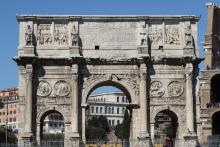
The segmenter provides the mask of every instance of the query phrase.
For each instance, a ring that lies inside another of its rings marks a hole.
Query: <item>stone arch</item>
[[[151,117],[150,115],[150,120],[153,124],[155,122],[155,118],[158,113],[164,110],[169,110],[173,112],[175,114],[176,114],[178,121],[178,123],[181,123],[184,118],[181,116],[185,116],[183,115],[181,115],[181,113],[178,108],[166,106],[163,106],[153,111]]]
[[[40,123],[42,118],[45,117],[43,116],[49,112],[53,112],[51,111],[56,112],[57,112],[61,114],[62,115],[64,119],[64,123],[67,122],[69,122],[68,116],[66,114],[62,109],[56,106],[57,107],[46,107],[37,114],[37,120],[36,118],[37,123]]]
[[[219,127],[220,119],[220,111],[218,110],[219,111],[214,111],[216,112],[212,114],[211,120],[212,122],[211,121],[212,127],[212,135],[220,135],[220,125]]]
[[[127,96],[130,103],[131,104],[138,104],[139,100],[137,92],[137,86],[138,85],[134,86],[134,82],[132,80],[132,83],[128,81],[130,80],[124,79],[120,79],[120,77],[114,78],[110,78],[106,76],[97,76],[96,78],[92,78],[92,80],[85,81],[84,85],[85,85],[83,89],[82,96],[82,106],[86,105],[88,103],[86,102],[88,97],[91,93],[92,91],[98,87],[103,86],[114,86],[118,88],[124,92]],[[110,77],[112,77],[111,75]]]
[[[210,101],[211,103],[215,103],[217,102],[219,103],[220,101],[220,97],[219,99],[220,94],[220,90],[219,92],[218,88],[220,85],[220,73],[217,73],[213,75],[212,76],[210,80]]]

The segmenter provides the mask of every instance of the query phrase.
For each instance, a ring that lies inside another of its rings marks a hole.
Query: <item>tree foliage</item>
[[[107,134],[109,131],[109,127],[108,123],[107,118],[101,115],[102,116],[93,116],[90,120],[89,118],[88,123],[86,127],[86,136],[87,140],[107,140]]]
[[[124,114],[124,116],[123,123],[121,124],[116,125],[115,130],[115,134],[118,138],[123,139],[127,139],[125,140],[129,139],[130,133],[130,117],[129,110],[126,110]]]
[[[0,108],[1,110],[4,106],[4,104],[1,100],[0,102]]]

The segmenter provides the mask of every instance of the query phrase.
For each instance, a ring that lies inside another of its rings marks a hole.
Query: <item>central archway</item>
[[[98,112],[102,111],[103,114],[101,115],[113,115],[115,112],[118,116],[119,114],[123,116],[126,109],[128,109],[130,118],[131,118],[132,114],[132,111],[130,107],[129,106],[132,102],[132,98],[130,92],[127,88],[127,87],[120,83],[114,81],[108,80],[95,84],[91,84],[94,86],[88,86],[90,87],[89,91],[87,91],[86,99],[85,103],[86,105],[87,106],[82,109],[82,115],[83,115],[82,119],[84,126],[82,126],[82,137],[85,141],[86,140],[85,131],[86,131],[85,128],[87,121],[88,117],[87,119],[88,112],[93,112],[97,111]],[[110,94],[114,95],[115,101],[115,102],[112,106],[112,107],[107,106],[108,104],[107,105],[106,103],[106,107],[102,106],[96,107],[92,106],[89,102],[89,97],[95,93],[92,92],[97,89],[104,86],[111,86],[116,88],[120,90],[120,92],[110,93],[105,93],[107,99],[99,97],[101,98],[98,100],[102,101],[101,103],[105,101],[107,101],[108,94]],[[123,119],[119,118],[121,119],[108,119],[108,122],[109,124],[112,128],[119,124],[123,122]],[[123,108],[122,108],[122,104],[125,107]],[[129,127],[129,133],[131,132],[130,129]],[[117,106],[117,102],[120,106]],[[130,127],[132,125],[128,126]]]

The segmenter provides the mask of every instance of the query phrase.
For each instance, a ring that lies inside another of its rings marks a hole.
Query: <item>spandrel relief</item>
[[[70,92],[70,85],[65,81],[61,80],[57,82],[56,82],[54,86],[54,89],[55,95],[60,96],[65,96],[69,94]]]
[[[52,39],[51,28],[51,24],[40,24],[38,25],[37,36],[37,41],[38,45],[51,45],[52,43]]]
[[[54,33],[54,44],[59,45],[66,45],[68,44],[68,40],[67,25],[65,24],[55,24]]]
[[[151,84],[150,91],[150,95],[153,97],[161,97],[164,93],[165,91],[163,87],[162,82],[158,81],[153,81]]]
[[[154,49],[155,48],[159,49],[160,46],[163,46],[163,28],[162,24],[157,24],[153,25],[149,25],[149,37],[151,41],[151,45]]]
[[[173,81],[169,83],[168,87],[168,91],[169,95],[173,97],[177,97],[181,95],[183,92],[183,86],[181,82],[177,81]]]
[[[40,96],[46,96],[50,95],[52,89],[50,85],[47,81],[40,81],[37,89],[37,95]]]
[[[166,25],[165,30],[165,44],[175,45],[179,45],[180,43],[180,42],[179,27],[174,25]]]

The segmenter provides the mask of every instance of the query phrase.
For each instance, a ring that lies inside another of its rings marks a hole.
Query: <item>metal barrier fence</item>
[[[79,141],[73,142],[72,141],[71,146],[78,147],[144,147],[149,143],[136,140],[133,140],[129,141],[121,141],[115,142],[97,141],[89,141],[85,142]],[[62,141],[43,141],[39,143],[41,144],[33,143],[32,145],[28,145],[18,146],[18,144],[16,143],[8,143],[7,145],[4,143],[0,143],[0,147],[65,147],[66,142]],[[163,143],[156,142],[150,145],[149,147],[220,147],[220,141],[216,142],[212,141],[214,142],[203,142],[197,145],[193,144],[186,144],[176,143],[171,145],[167,145]],[[178,142],[184,141],[182,140],[178,140]]]

